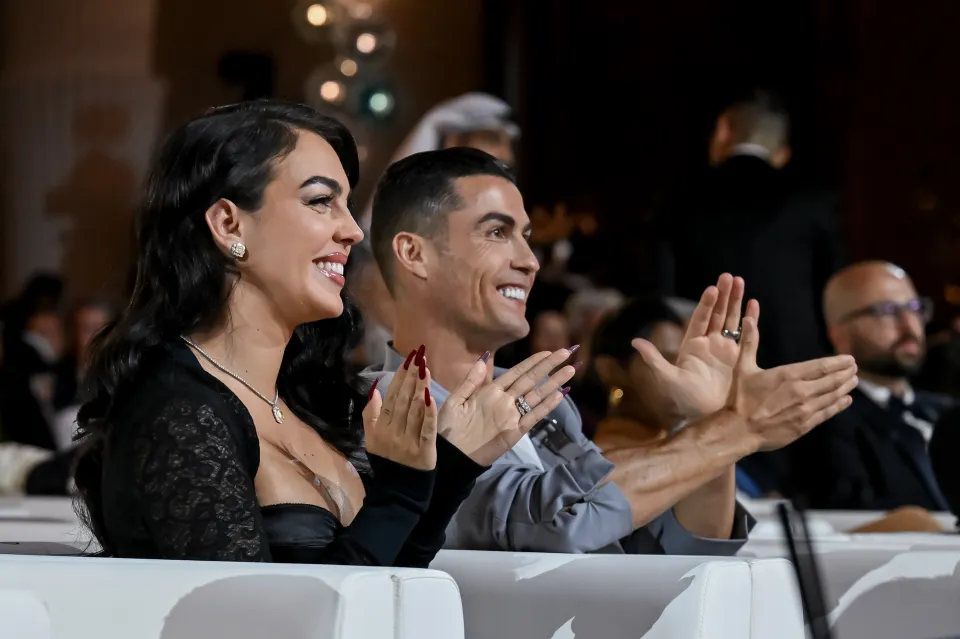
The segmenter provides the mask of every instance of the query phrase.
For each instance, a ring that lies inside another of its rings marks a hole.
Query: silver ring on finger
[[[529,405],[522,394],[521,396],[517,398],[516,403],[517,408],[521,416],[522,417],[529,413],[533,410]]]
[[[739,329],[734,330],[724,329],[721,332],[721,336],[726,338],[731,339],[737,343],[739,343],[741,336],[741,329],[737,328]]]

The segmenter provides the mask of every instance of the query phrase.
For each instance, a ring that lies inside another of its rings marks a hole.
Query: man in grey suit
[[[847,406],[856,370],[851,357],[836,357],[765,371],[755,366],[758,306],[751,301],[743,320],[742,347],[739,342],[743,281],[726,275],[704,293],[675,364],[668,364],[648,341],[635,340],[661,402],[654,408],[683,426],[672,437],[635,449],[618,450],[610,460],[581,435],[579,412],[568,397],[481,477],[447,530],[447,548],[523,551],[703,554],[733,554],[744,542],[753,520],[735,501],[734,463],[755,450],[782,447]],[[530,225],[521,196],[505,166],[479,150],[456,148],[413,155],[393,165],[381,180],[374,201],[371,229],[372,250],[396,305],[394,339],[384,365],[367,371],[369,377],[388,377],[404,360],[398,355],[424,344],[434,382],[430,393],[442,403],[481,359],[487,362],[487,382],[500,373],[489,354],[529,332],[524,303],[539,266],[528,244]],[[515,397],[519,417],[527,411],[523,397]],[[449,401],[440,410],[456,409]]]

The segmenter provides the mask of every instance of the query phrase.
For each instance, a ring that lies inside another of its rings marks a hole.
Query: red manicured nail
[[[567,386],[569,387],[563,387],[560,391],[561,396],[565,396],[570,392],[571,388],[571,387]]]
[[[411,363],[415,356],[418,350],[414,350],[410,352],[410,353],[407,357],[404,363],[403,368],[406,370],[408,370]]]
[[[425,349],[425,345],[421,344],[417,351],[414,361],[419,365],[422,361],[424,356]]]
[[[371,400],[379,382],[379,378],[378,378],[374,380],[373,384],[369,390],[368,393],[368,401],[370,401]]]
[[[431,398],[429,390],[429,387],[428,387],[424,389],[424,396],[425,404],[427,407],[431,406]]]
[[[419,371],[419,376],[420,380],[425,380],[426,374],[425,359],[420,359],[418,363]]]

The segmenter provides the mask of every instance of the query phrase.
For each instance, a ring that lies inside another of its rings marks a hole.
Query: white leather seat
[[[74,545],[83,548],[98,549],[96,545],[91,546],[91,534],[76,521],[70,522],[0,519],[0,542],[17,541],[44,542]]]
[[[14,519],[27,520],[50,520],[70,523],[77,521],[72,498],[68,497],[6,497],[0,499],[0,520],[10,520]]]
[[[814,541],[832,626],[838,639],[902,639],[907,636],[922,639],[960,635],[960,538],[946,535],[848,535]],[[787,555],[787,549],[782,543],[771,541],[750,541],[740,555],[767,558]]]
[[[22,639],[53,639],[50,619],[46,609],[41,600],[30,591],[0,589],[0,637]]]
[[[451,577],[435,571],[336,566],[130,560],[90,558],[0,555],[0,589],[28,591],[41,600],[49,611],[54,636],[60,639],[124,639],[144,637],[187,639],[217,637],[236,639],[261,639],[268,636],[289,639],[462,639],[463,621],[458,589]]]
[[[838,532],[846,532],[876,521],[886,516],[886,512],[866,511],[810,511],[810,516],[820,519],[828,523]],[[935,512],[930,513],[945,530],[954,530],[957,520],[955,516],[948,512]]]
[[[810,510],[806,513],[812,537],[816,537],[836,533],[844,533],[883,518],[888,513],[876,511]],[[758,520],[758,524],[751,533],[751,538],[783,537],[776,510],[776,505],[784,500],[778,499],[740,499],[743,506]],[[949,512],[935,512],[931,514],[945,530],[954,530],[958,519]]]
[[[693,639],[764,639],[802,639],[804,635],[800,602],[794,584],[792,567],[784,560],[756,562],[696,557],[607,555],[575,555],[442,551],[430,566],[453,575],[461,590],[467,639],[569,639],[584,637],[592,639]]]
[[[767,518],[760,518],[749,534],[749,540],[783,540],[784,536],[781,523],[779,520]],[[807,521],[808,531],[812,538],[830,537],[838,534],[836,529],[827,521],[816,517],[810,517]]]
[[[73,509],[72,499],[65,497],[33,497],[29,498],[0,498],[0,542],[16,541],[53,543],[74,545],[82,549],[93,550],[99,549],[94,542],[91,546],[91,535],[82,526]]]

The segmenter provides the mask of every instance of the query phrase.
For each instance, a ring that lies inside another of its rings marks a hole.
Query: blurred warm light
[[[329,18],[328,10],[322,4],[311,4],[306,11],[306,18],[309,24],[318,27],[326,24]]]
[[[616,406],[622,401],[623,395],[623,390],[617,387],[615,387],[611,390],[609,398],[609,402],[612,406]]]
[[[358,65],[354,60],[350,59],[343,59],[340,64],[340,70],[343,75],[349,77],[355,76],[358,70]]]
[[[361,145],[357,147],[358,158],[360,162],[365,161],[368,155],[368,150],[366,146]]]
[[[366,54],[370,54],[376,49],[378,41],[376,36],[371,33],[362,33],[356,37],[356,49],[361,53]]]
[[[945,299],[949,304],[956,305],[960,305],[960,286],[954,285],[947,285],[945,288],[944,295]]]
[[[391,95],[385,91],[381,90],[371,94],[368,100],[368,105],[371,112],[377,115],[388,115],[392,110],[394,101]]]
[[[350,12],[353,18],[362,20],[370,17],[373,13],[373,8],[369,3],[363,2],[354,3],[350,8]]]
[[[338,100],[342,97],[344,91],[342,85],[338,82],[330,80],[321,84],[319,92],[321,97],[328,102],[334,102]]]

